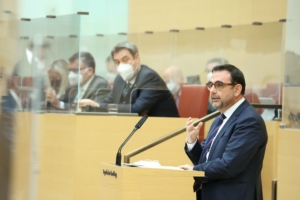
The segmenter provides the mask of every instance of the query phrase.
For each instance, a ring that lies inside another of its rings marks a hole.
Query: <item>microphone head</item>
[[[136,125],[135,128],[138,129],[142,126],[147,119],[148,117],[149,116],[145,114]]]

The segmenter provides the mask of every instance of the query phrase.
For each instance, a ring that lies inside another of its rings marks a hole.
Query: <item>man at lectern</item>
[[[213,106],[221,112],[221,115],[217,117],[213,123],[205,140],[200,144],[197,139],[197,136],[202,123],[195,127],[191,118],[189,118],[186,124],[187,137],[185,147],[185,151],[189,158],[193,162],[194,166],[185,165],[181,166],[184,169],[205,171],[205,178],[199,178],[195,177],[194,190],[197,195],[197,199],[208,200],[230,200],[263,200],[261,178],[261,173],[266,146],[268,138],[264,121],[254,108],[244,99],[245,85],[245,81],[243,73],[233,65],[227,64],[217,66],[212,70],[213,74],[210,80],[206,85],[210,92],[210,95]]]
[[[123,42],[116,45],[111,52],[111,55],[117,68],[118,74],[114,81],[113,88],[104,100],[97,102],[88,99],[84,99],[79,102],[81,107],[87,105],[100,108],[103,111],[108,111],[108,104],[118,104],[117,112],[124,113],[137,113],[140,115],[146,114],[150,116],[179,117],[176,105],[172,95],[168,89],[165,83],[159,75],[152,69],[147,66],[140,63],[140,57],[136,45],[130,42]]]

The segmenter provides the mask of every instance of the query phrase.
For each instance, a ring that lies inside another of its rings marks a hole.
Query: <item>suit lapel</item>
[[[113,86],[117,89],[115,89],[116,91],[115,96],[116,94],[116,98],[113,98],[117,100],[116,104],[117,103],[120,103],[123,91],[126,85],[126,83],[120,76],[120,80],[121,80],[118,84],[117,82],[118,86],[116,87],[117,86]]]
[[[95,88],[96,80],[96,76],[94,76],[93,79],[86,90],[82,98],[83,99],[87,99],[85,98],[90,99],[94,99],[92,98],[93,96],[94,94],[95,96],[96,91],[94,91],[98,88]]]
[[[227,128],[235,121],[236,121],[242,110],[244,110],[249,104],[245,99],[244,101],[234,112],[223,127],[222,128],[219,133],[216,137],[213,143],[210,151],[208,160],[210,160],[210,159],[214,152],[216,146],[217,146],[220,139],[224,134],[225,133]]]

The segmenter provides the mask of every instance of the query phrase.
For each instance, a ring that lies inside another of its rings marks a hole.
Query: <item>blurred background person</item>
[[[210,79],[212,74],[212,69],[216,66],[224,64],[230,64],[227,62],[229,61],[223,58],[219,58],[217,57],[215,58],[211,58],[211,59],[207,61],[206,65],[205,70],[207,74],[207,82],[211,80]]]
[[[108,56],[106,60],[106,71],[107,69],[106,79],[108,82],[111,88],[112,86],[113,88],[113,84],[115,79],[118,74],[117,67],[116,67],[114,62],[111,56]]]
[[[47,89],[46,94],[46,99],[54,108],[63,109],[70,109],[73,102],[79,100],[83,98],[88,98],[97,101],[104,99],[110,90],[109,84],[103,77],[95,75],[95,70],[96,64],[93,56],[88,52],[77,52],[69,58],[68,70],[69,72],[68,76],[69,82],[70,87],[67,88],[64,95],[57,99],[55,92],[51,89]]]
[[[15,74],[8,78],[8,82],[7,86],[8,88],[7,95],[2,97],[3,102],[2,106],[2,110],[9,111],[21,111],[23,108],[21,99],[19,98],[20,94],[19,92],[20,78],[18,75]]]
[[[182,86],[184,85],[184,77],[182,72],[178,67],[174,66],[170,66],[164,70],[162,77],[168,88],[172,94],[176,103],[177,109],[179,104],[180,99]]]
[[[68,75],[68,63],[64,60],[57,60],[52,63],[50,68],[48,71],[49,80],[51,88],[53,89],[55,93],[57,98],[61,98],[65,93],[66,89],[67,88],[69,84]]]
[[[47,53],[50,49],[50,45],[47,41],[40,37],[35,37],[29,44],[27,48],[26,48],[22,58],[14,67],[13,74],[14,74],[18,75],[21,79],[21,83],[22,85],[23,78],[26,77],[34,77],[42,75],[40,74],[47,75],[46,62]]]
[[[8,78],[7,89],[7,95],[2,97],[3,102],[2,103],[2,110],[0,116],[0,161],[1,159],[0,166],[0,199],[3,200],[9,199],[9,192],[11,168],[11,160],[13,147],[13,143],[15,134],[15,119],[16,121],[15,112],[22,110],[22,105],[21,101],[19,97],[19,91],[20,77],[14,74]]]
[[[20,89],[26,88],[27,93],[23,92],[21,93],[22,97],[21,97],[24,110],[34,110],[45,109],[45,98],[44,91],[48,84],[49,80],[47,72],[48,70],[46,62],[48,52],[50,48],[50,44],[45,39],[40,36],[34,36],[32,40],[28,45],[28,47],[24,51],[21,60],[15,65],[13,70],[13,74],[18,76],[20,79]]]
[[[229,61],[223,58],[219,58],[217,57],[215,58],[211,58],[211,59],[207,61],[206,65],[205,70],[207,74],[207,82],[209,82],[212,75],[212,69],[216,66],[220,65],[229,64],[228,62]],[[216,111],[218,110],[212,105],[211,100],[209,97],[208,109],[207,110],[207,114],[209,114]]]

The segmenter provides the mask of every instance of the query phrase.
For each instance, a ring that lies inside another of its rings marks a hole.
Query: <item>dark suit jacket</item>
[[[111,92],[104,100],[100,102],[100,109],[107,111],[107,104],[111,103],[118,104],[118,112],[125,112],[137,113],[140,115],[146,114],[150,116],[179,117],[175,101],[172,95],[159,75],[153,70],[145,65],[141,65],[141,67],[136,77],[135,83],[133,85],[131,89],[131,95],[128,100],[124,100],[122,96],[123,89],[124,89],[127,83],[126,83],[119,74],[116,78],[115,77],[114,86]]]
[[[97,102],[105,98],[107,95],[111,90],[109,86],[109,84],[104,78],[95,75],[93,79],[84,94],[82,98],[83,99],[90,99]],[[69,108],[70,104],[72,104],[76,97],[78,92],[78,86],[72,86],[68,88],[67,88],[64,96],[62,96],[59,100],[64,102],[66,108]]]
[[[187,150],[187,146],[185,146],[185,150],[194,165],[194,170],[205,171],[205,179],[195,178],[198,183],[202,183],[201,195],[203,200],[209,199],[218,200],[228,199],[233,200],[259,200],[263,199],[262,195],[261,176],[260,177],[267,141],[267,133],[264,121],[254,108],[245,100],[234,112],[220,131],[215,140],[211,149],[207,163],[198,164],[199,158],[202,152],[202,148],[205,144],[205,140],[200,144],[198,142],[190,152]],[[211,127],[213,127],[216,122],[215,119]]]
[[[9,91],[7,96],[3,96],[2,98],[3,102],[2,106],[2,110],[7,111],[15,112],[17,107],[17,103],[15,99],[13,97]]]

